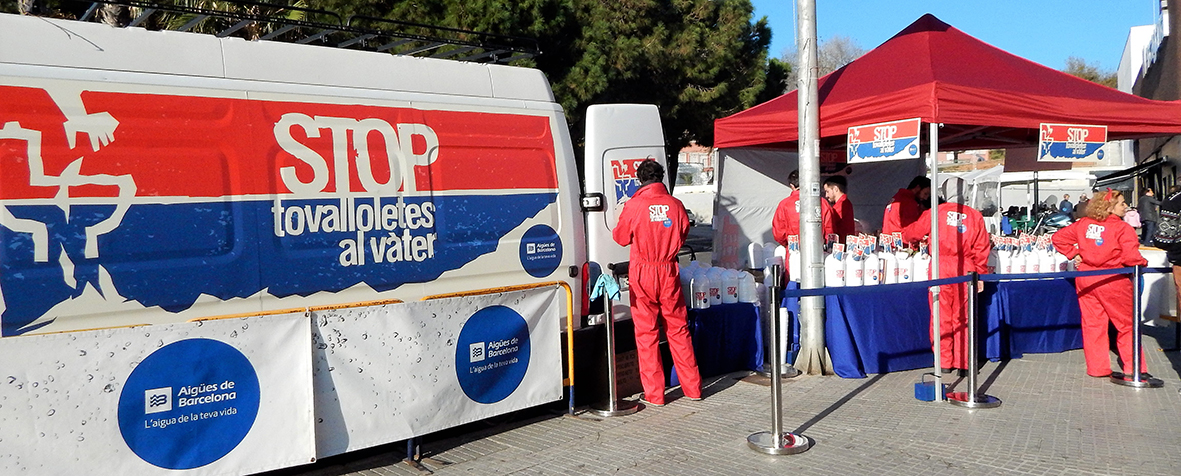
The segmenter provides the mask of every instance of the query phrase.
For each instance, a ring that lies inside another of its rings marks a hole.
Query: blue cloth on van
[[[597,299],[601,295],[605,293],[611,300],[618,300],[621,295],[620,287],[613,277],[607,273],[602,273],[599,277],[595,284],[590,297],[591,300]]]

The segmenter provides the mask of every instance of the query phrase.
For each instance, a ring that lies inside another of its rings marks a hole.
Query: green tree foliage
[[[1101,70],[1098,63],[1091,64],[1079,57],[1071,56],[1066,60],[1066,66],[1062,71],[1068,74],[1096,83],[1113,88],[1118,88],[1118,80],[1117,73],[1113,71]]]
[[[713,143],[713,120],[734,113],[781,94],[788,86],[785,81],[791,66],[777,60],[767,61],[767,50],[772,35],[765,18],[752,22],[753,9],[750,0],[272,0],[268,3],[303,6],[335,12],[359,25],[368,17],[515,36],[536,38],[542,55],[513,64],[538,68],[549,77],[557,101],[564,108],[577,148],[581,149],[586,107],[592,104],[629,102],[656,104],[660,109],[670,157],[691,140],[706,144]],[[286,13],[282,9],[237,5],[230,1],[192,0],[160,1],[221,9],[267,10],[267,14]],[[65,18],[82,13],[66,10],[86,3],[60,0],[18,0],[47,7]],[[170,23],[187,22],[189,15],[165,17]],[[14,0],[0,0],[7,7],[17,10]],[[255,39],[259,32],[249,31]]]
[[[705,144],[713,142],[713,120],[742,110],[781,93],[781,89],[764,95],[768,72],[767,51],[771,33],[765,18],[752,22],[753,8],[749,0],[439,0],[359,2],[355,0],[327,0],[310,3],[339,12],[502,34],[537,38],[543,54],[519,65],[536,67],[547,74],[558,102],[564,107],[577,146],[581,146],[586,106],[599,103],[628,102],[656,104],[660,109],[669,153],[673,156],[692,139]],[[771,67],[772,80],[781,82],[786,73]]]

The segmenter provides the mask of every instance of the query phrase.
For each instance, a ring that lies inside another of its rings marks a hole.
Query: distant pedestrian
[[[1062,200],[1059,205],[1059,211],[1073,218],[1074,204],[1070,202],[1070,194],[1064,194]]]
[[[1142,225],[1139,243],[1146,245],[1151,245],[1152,238],[1155,233],[1158,219],[1158,208],[1161,202],[1156,198],[1152,188],[1147,188],[1136,204],[1139,212]]]
[[[1074,219],[1078,220],[1086,216],[1086,208],[1089,200],[1086,194],[1081,194],[1079,200],[1076,204],[1074,208]]]

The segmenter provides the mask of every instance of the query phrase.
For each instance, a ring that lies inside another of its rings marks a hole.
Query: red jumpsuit
[[[1133,285],[1127,275],[1078,276],[1075,281],[1081,312],[1083,346],[1088,376],[1101,377],[1111,374],[1108,334],[1108,321],[1117,329],[1117,346],[1125,375],[1133,375],[1132,347],[1133,303]],[[1117,215],[1111,214],[1102,223],[1086,216],[1052,235],[1053,246],[1069,259],[1082,255],[1078,270],[1083,271],[1148,264],[1140,253],[1137,232]],[[1142,365],[1141,372],[1148,371]]]
[[[907,226],[914,222],[922,214],[914,192],[908,189],[899,189],[893,198],[891,203],[886,207],[883,218],[882,233],[887,234],[895,232],[900,232]]]
[[[773,236],[776,242],[786,246],[789,236],[800,234],[799,227],[800,223],[799,206],[799,189],[793,190],[790,195],[779,203],[773,217],[772,226]],[[834,226],[834,215],[831,207],[825,199],[821,198],[821,218],[822,234],[826,235],[836,233]],[[844,240],[846,235],[840,235],[840,240]],[[758,267],[752,263],[752,267]]]
[[[847,194],[842,194],[832,206],[834,216],[835,230],[843,239],[848,236],[857,234],[854,216],[853,206],[847,198]]]
[[[701,397],[700,377],[687,324],[687,312],[678,275],[677,255],[688,234],[689,220],[682,203],[668,193],[663,183],[653,183],[642,186],[625,204],[613,233],[614,240],[622,246],[631,245],[629,269],[631,308],[636,340],[641,382],[647,402],[664,404],[664,374],[658,347],[658,317],[663,317],[666,335],[684,395],[695,399]]]
[[[940,205],[938,209],[939,237],[939,268],[937,277],[942,278],[962,276],[974,271],[982,274],[987,272],[987,262],[991,244],[982,216],[978,211],[966,205],[948,202]],[[968,361],[967,308],[967,283],[940,286],[940,361],[942,367],[966,369]],[[931,214],[929,210],[923,212],[916,221],[903,229],[903,239],[912,242],[927,239],[931,229]],[[932,339],[934,339],[934,329],[932,324]]]

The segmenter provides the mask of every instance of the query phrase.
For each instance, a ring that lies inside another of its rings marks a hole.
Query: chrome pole
[[[806,451],[810,446],[809,440],[804,437],[783,431],[781,407],[782,403],[782,379],[773,377],[780,374],[782,364],[777,356],[780,348],[779,340],[774,338],[770,346],[772,353],[771,365],[772,413],[772,432],[758,432],[748,436],[748,445],[753,449],[762,453],[774,455],[794,454]],[[770,267],[771,276],[764,278],[769,298],[773,303],[777,303],[783,283],[783,265],[775,264]],[[778,305],[773,304],[771,313],[772,334],[777,335],[779,330]]]
[[[606,350],[608,386],[608,402],[592,405],[591,412],[599,416],[606,417],[622,416],[634,413],[639,410],[639,405],[635,402],[619,400],[617,393],[617,374],[614,324],[612,300],[609,295],[604,293],[605,307]]]
[[[1163,381],[1156,378],[1142,378],[1141,374],[1143,373],[1142,356],[1141,307],[1140,303],[1141,295],[1141,282],[1142,270],[1140,265],[1134,266],[1132,278],[1133,288],[1133,310],[1132,321],[1133,347],[1133,374],[1130,378],[1121,372],[1113,372],[1109,380],[1115,384],[1137,388],[1158,388],[1163,387]]]
[[[968,314],[967,326],[968,336],[968,371],[967,392],[954,392],[948,395],[948,401],[953,404],[969,408],[994,408],[1000,406],[1001,402],[998,398],[987,395],[979,395],[977,386],[978,366],[978,338],[977,334],[978,306],[977,290],[980,282],[978,273],[972,271],[967,292]]]

